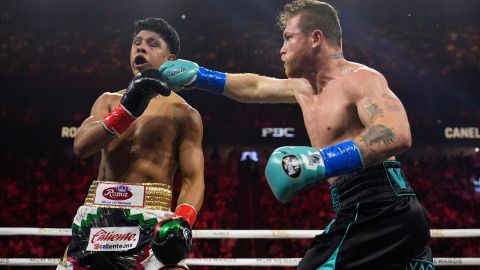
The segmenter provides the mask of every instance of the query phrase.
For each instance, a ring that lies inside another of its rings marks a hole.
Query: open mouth
[[[142,55],[138,55],[133,59],[135,60],[133,62],[135,66],[142,66],[146,64],[147,64],[147,62],[146,58]]]

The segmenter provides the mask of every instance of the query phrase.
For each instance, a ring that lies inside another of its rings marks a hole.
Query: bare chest
[[[133,122],[124,134],[120,138],[109,145],[106,154],[111,157],[119,153],[128,156],[132,159],[157,160],[163,156],[171,156],[175,150],[173,146],[177,137],[177,126],[171,113],[164,108],[157,102],[151,102],[145,112]]]
[[[324,89],[319,94],[307,93],[302,95],[297,99],[301,107],[305,125],[312,146],[319,148],[338,142],[342,141],[358,133],[363,126],[358,116],[355,104],[351,100],[340,88],[331,87]]]

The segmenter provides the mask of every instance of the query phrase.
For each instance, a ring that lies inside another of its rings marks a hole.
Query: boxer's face
[[[161,64],[167,60],[174,60],[176,56],[171,53],[164,39],[160,37],[160,35],[154,32],[146,30],[141,30],[133,39],[130,56],[131,67],[134,75],[143,70],[150,69],[158,69],[161,65]]]
[[[284,41],[283,45],[280,51],[281,55],[281,58],[284,63],[285,70],[287,77],[292,78],[300,77],[307,72],[308,65],[309,61],[311,46],[308,36],[303,33],[299,25],[302,14],[298,14],[290,19],[287,23],[283,33],[283,37]]]

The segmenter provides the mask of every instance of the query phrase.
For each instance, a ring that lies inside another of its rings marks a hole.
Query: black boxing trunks
[[[99,181],[94,181],[91,185],[84,205],[79,208],[72,224],[72,239],[63,257],[56,270],[73,269],[93,269],[97,270],[110,269],[161,269],[165,266],[157,260],[151,249],[151,242],[155,225],[163,219],[169,218],[174,214],[170,211],[172,196],[172,190],[170,185],[157,183],[126,183]],[[187,270],[188,268],[183,260],[178,266]]]
[[[414,192],[403,174],[400,163],[396,161],[386,161],[381,164],[342,176],[330,187],[330,194],[335,212],[335,216],[322,234],[316,236],[298,266],[299,270],[372,269],[388,269],[429,270],[434,269],[431,251],[429,244],[430,234],[428,219]]]

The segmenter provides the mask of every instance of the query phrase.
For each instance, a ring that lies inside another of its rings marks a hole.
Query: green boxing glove
[[[165,265],[175,265],[186,258],[192,247],[192,232],[189,224],[183,217],[179,217],[157,224],[154,230],[154,236],[151,245],[152,251],[158,260]]]
[[[180,204],[176,209],[173,217],[157,224],[154,229],[151,245],[152,251],[157,259],[166,266],[176,265],[187,257],[192,247],[192,228],[196,218],[196,211],[193,206],[186,204]]]
[[[192,87],[202,89],[215,94],[223,94],[226,83],[226,73],[218,72],[201,67],[197,64],[188,60],[178,59],[179,60],[167,61],[161,66],[159,70],[162,75],[162,79],[165,81],[172,91],[177,92],[186,88]]]

